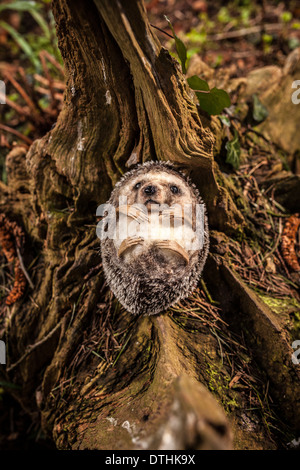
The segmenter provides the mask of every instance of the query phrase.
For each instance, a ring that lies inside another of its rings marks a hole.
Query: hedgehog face
[[[142,204],[148,206],[152,204],[166,204],[170,206],[176,204],[189,204],[196,203],[196,198],[191,189],[180,175],[176,175],[163,170],[159,171],[156,168],[155,170],[151,170],[147,173],[138,175],[129,180],[126,186],[122,187],[119,193],[119,196],[126,196],[129,204]]]
[[[148,174],[135,178],[131,185],[131,192],[128,198],[129,204],[143,204],[147,206],[151,204],[166,204],[170,206],[174,204],[190,203],[195,202],[190,190],[186,185],[184,181],[181,177],[165,172],[150,171]]]
[[[156,314],[188,295],[194,288],[200,276],[208,251],[208,227],[203,203],[194,185],[182,174],[176,171],[170,163],[152,163],[145,164],[126,174],[116,186],[109,201],[115,206],[118,215],[117,228],[118,237],[113,240],[106,239],[101,242],[103,267],[108,283],[118,299],[133,314]],[[204,209],[200,217],[204,235],[202,243],[190,249],[190,243],[198,236],[194,230],[194,224],[197,218],[196,206]],[[192,215],[183,231],[176,225],[184,213],[186,205],[192,207]],[[137,231],[127,236],[127,231],[120,230],[122,218],[127,217],[128,225],[137,227]],[[154,231],[149,239],[149,232],[141,229],[149,226],[154,227]],[[165,216],[170,216],[172,220],[171,226],[165,223]]]

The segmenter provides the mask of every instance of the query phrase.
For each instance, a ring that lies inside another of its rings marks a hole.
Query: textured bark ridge
[[[148,160],[170,160],[190,173],[207,206],[210,226],[215,230],[233,234],[242,228],[243,218],[233,202],[222,176],[212,156],[214,137],[208,117],[200,116],[177,64],[161,46],[149,25],[142,2],[110,0],[56,0],[53,5],[59,43],[65,65],[67,84],[63,109],[53,130],[33,144],[28,152],[14,150],[9,157],[8,186],[1,185],[0,209],[23,227],[26,234],[24,263],[29,269],[34,288],[27,287],[26,297],[6,310],[3,331],[7,340],[8,362],[4,379],[21,386],[14,394],[28,412],[34,415],[39,409],[44,429],[53,435],[58,448],[119,449],[161,449],[232,448],[232,434],[235,448],[272,448],[274,441],[266,429],[257,427],[250,437],[247,427],[241,424],[244,415],[251,421],[253,412],[242,409],[246,406],[243,392],[233,390],[229,370],[233,373],[232,356],[241,358],[243,353],[214,303],[208,311],[200,296],[209,295],[204,285],[186,302],[159,316],[134,318],[125,311],[112,296],[104,282],[99,251],[100,244],[96,236],[96,207],[107,200],[113,186],[123,173],[136,163]],[[212,258],[205,275],[212,293],[219,302],[225,313],[235,326],[239,324],[235,302],[238,297],[245,337],[266,344],[267,353],[262,345],[257,352],[258,366],[252,374],[271,381],[280,414],[296,432],[299,428],[299,405],[295,391],[299,385],[299,373],[287,359],[292,352],[281,326],[272,321],[256,302],[256,294],[245,288],[228,266],[223,266],[221,258]],[[281,346],[275,359],[271,354],[274,337]],[[225,413],[231,418],[231,431]],[[284,396],[290,402],[285,407]],[[211,244],[214,250],[219,242]]]

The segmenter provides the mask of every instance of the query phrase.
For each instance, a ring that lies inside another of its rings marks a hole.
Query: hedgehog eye
[[[141,184],[141,182],[139,182],[134,186],[134,190],[135,188],[136,190],[140,188]]]
[[[174,194],[178,194],[179,192],[179,188],[177,186],[173,185],[170,187],[171,192]]]

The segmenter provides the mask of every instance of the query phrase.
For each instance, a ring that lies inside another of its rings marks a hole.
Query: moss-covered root
[[[208,260],[206,272],[210,290],[216,299],[222,301],[222,307],[226,315],[226,320],[233,330],[244,332],[246,339],[254,354],[257,361],[263,369],[270,382],[269,391],[278,404],[281,416],[296,432],[300,432],[300,402],[299,398],[300,376],[299,366],[295,365],[292,360],[293,351],[291,343],[284,321],[264,303],[254,291],[246,285],[228,264],[219,256],[211,254]]]
[[[119,371],[125,367],[126,375],[118,381],[123,381],[130,372],[134,374],[127,386],[111,389],[111,384],[101,377],[92,384],[92,390],[84,387],[81,392],[89,400],[103,397],[101,408],[94,414],[96,418],[93,423],[87,423],[79,429],[73,430],[77,437],[71,446],[75,449],[159,449],[163,450],[190,449],[230,449],[232,445],[232,436],[227,419],[221,407],[209,391],[195,378],[196,372],[189,357],[190,352],[188,348],[179,348],[177,342],[178,329],[168,316],[159,316],[153,319],[145,318],[141,319],[134,335],[135,339],[119,362]],[[135,369],[140,353],[147,362],[144,368],[142,363]],[[55,428],[61,430],[62,426],[57,423]]]

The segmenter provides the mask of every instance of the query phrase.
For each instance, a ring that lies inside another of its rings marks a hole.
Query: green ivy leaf
[[[208,93],[195,92],[199,101],[201,109],[202,109],[211,115],[217,115],[221,113],[223,109],[229,107],[231,103],[228,93],[221,89],[214,88]]]
[[[187,81],[191,89],[195,90],[209,91],[209,86],[206,81],[205,81],[201,79],[196,75],[193,76],[187,79]]]
[[[221,89],[214,88],[210,90],[207,82],[195,75],[187,79],[189,86],[195,91],[201,108],[209,114],[212,115],[217,115],[221,113],[223,109],[229,107],[231,103],[228,93]],[[175,33],[173,26],[166,15],[165,18],[169,25],[173,34],[175,41],[176,50],[180,60],[182,68],[182,72],[186,74],[187,50],[183,42],[179,39]]]
[[[227,142],[225,146],[226,150],[227,150],[226,163],[231,164],[234,169],[238,170],[240,165],[240,154],[241,152],[239,140],[237,131],[235,129],[234,132],[234,136],[232,140]]]
[[[253,119],[258,122],[261,122],[267,118],[269,114],[267,109],[261,102],[256,94],[255,94],[252,96],[253,100]]]
[[[170,21],[166,15],[165,18],[169,25],[172,31],[175,41],[175,45],[178,56],[180,60],[183,74],[187,73],[186,72],[187,51],[187,50],[184,44],[181,40],[175,33],[172,23]]]

